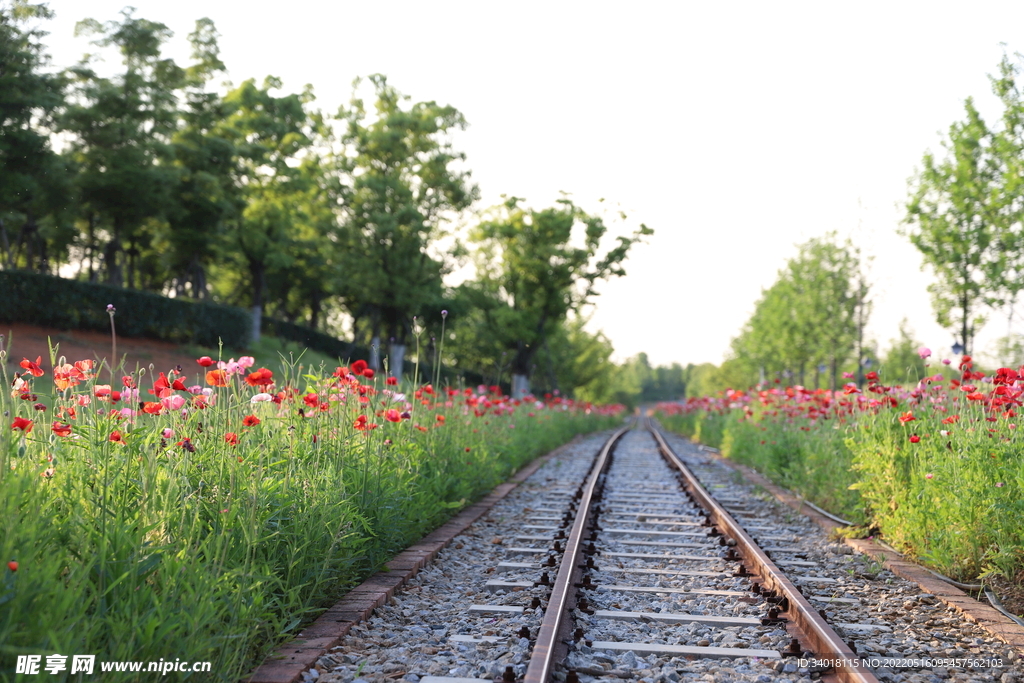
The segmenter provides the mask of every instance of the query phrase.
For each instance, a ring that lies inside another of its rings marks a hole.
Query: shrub
[[[70,329],[107,331],[111,325],[105,307],[111,303],[117,310],[117,329],[119,334],[129,337],[143,337],[215,347],[222,341],[226,346],[240,348],[248,341],[251,315],[241,308],[184,299],[172,299],[154,293],[68,279],[24,271],[0,271],[0,322],[21,322]]]

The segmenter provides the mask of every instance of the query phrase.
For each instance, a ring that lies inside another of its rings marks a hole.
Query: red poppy
[[[907,411],[902,415],[898,418],[900,422],[905,424],[911,421],[915,421],[917,419],[913,415],[911,411]]]
[[[375,373],[373,369],[367,368],[363,370],[362,375],[363,376],[368,379],[372,379],[374,377]]]
[[[186,390],[186,386],[184,382],[180,377],[174,380],[171,386],[172,389],[182,391]]]
[[[135,385],[133,377],[129,376],[122,376],[122,383],[125,388],[134,388]]]
[[[232,432],[228,432],[225,434],[224,441],[234,446],[238,445],[239,438],[237,433]]]
[[[158,378],[154,381],[153,388],[149,393],[160,398],[163,398],[171,394],[171,385],[164,372],[160,372]]]
[[[87,375],[74,365],[68,364],[54,366],[53,376],[55,385],[59,391],[63,391],[69,387],[78,385],[82,380],[87,379]]]
[[[865,379],[869,381],[876,381],[879,379],[878,372],[872,371],[865,374]]]
[[[20,430],[24,433],[31,433],[33,426],[33,421],[22,417],[15,417],[13,422],[10,428]]]
[[[388,377],[386,380],[386,385],[390,386],[394,386],[398,385],[398,378],[396,377]]]
[[[418,430],[422,432],[427,432],[428,430],[427,428],[417,424],[413,426]]]
[[[35,362],[33,362],[24,357],[19,366],[29,371],[33,376],[38,377],[42,376],[44,372],[39,365],[42,359],[40,355]]]
[[[251,373],[246,376],[246,382],[251,386],[266,386],[273,383],[272,377],[273,373],[270,369],[262,368],[252,373]]]
[[[69,436],[72,432],[72,427],[67,424],[63,424],[59,422],[54,422],[51,427],[54,434],[60,437],[65,437]]]
[[[353,424],[354,428],[361,431],[368,429],[367,424],[367,419],[366,415],[359,415]]]
[[[444,415],[442,415],[438,414],[437,416],[436,414],[436,422],[440,425],[446,424],[445,423],[446,419]]]
[[[385,413],[385,419],[391,422],[396,423],[401,421],[401,415],[398,410],[394,409],[388,409]]]
[[[219,387],[224,387],[228,386],[227,379],[227,375],[225,371],[220,369],[209,371],[205,374],[206,383],[212,386]]]
[[[116,443],[121,443],[119,444],[125,445],[122,435],[119,431],[115,430],[111,432],[109,437],[109,441]]]
[[[154,415],[160,415],[164,408],[163,404],[159,402],[144,402],[142,408],[143,412]]]
[[[311,393],[303,396],[303,402],[308,406],[313,407],[317,407],[320,402],[319,397],[316,393]]]
[[[959,421],[960,417],[957,413],[946,418],[941,421],[943,424],[954,424]]]
[[[17,561],[9,561],[7,564],[8,569],[12,572],[16,572],[18,569],[19,565]]]
[[[196,362],[203,367],[209,367],[215,364],[215,361],[208,356],[204,356],[196,360]]]
[[[351,364],[350,370],[352,374],[357,375],[362,375],[364,371],[368,368],[368,364],[362,360],[357,360]]]
[[[243,418],[243,425],[249,427],[254,426],[260,424],[260,420],[254,415],[248,415]]]
[[[911,443],[917,443],[921,440],[919,436],[915,434],[910,436],[909,439]]]

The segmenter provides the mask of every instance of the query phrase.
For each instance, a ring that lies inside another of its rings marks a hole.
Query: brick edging
[[[883,567],[903,578],[914,582],[923,590],[935,596],[947,605],[955,608],[969,621],[976,623],[1004,643],[1024,651],[1024,627],[1016,623],[994,608],[975,599],[962,590],[936,577],[923,567],[900,554],[882,546],[872,540],[845,538],[844,542],[858,552],[869,556],[882,563]],[[717,453],[704,451],[720,462],[743,475],[746,480],[767,490],[778,500],[799,513],[809,518],[825,531],[830,532],[844,526],[804,505],[803,500],[788,490],[775,484],[752,468],[732,461]]]
[[[376,607],[382,606],[398,588],[412,578],[458,535],[481,517],[550,459],[582,439],[578,434],[574,439],[546,454],[535,459],[521,469],[505,483],[499,485],[481,500],[465,508],[441,526],[385,563],[386,569],[373,575],[361,584],[352,589],[338,602],[298,634],[296,639],[278,648],[251,674],[243,680],[247,683],[295,683],[300,680],[303,672],[313,667],[318,659],[338,644],[356,623],[368,618]]]

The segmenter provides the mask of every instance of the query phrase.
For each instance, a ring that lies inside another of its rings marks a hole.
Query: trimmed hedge
[[[278,319],[263,316],[261,323],[261,331],[266,334],[287,340],[299,343],[306,347],[336,358],[353,360],[358,359],[368,360],[370,356],[370,350],[354,343],[346,342],[332,336],[305,326],[299,325]]]
[[[251,314],[240,308],[185,299],[172,299],[154,293],[68,279],[25,271],[0,271],[0,322],[21,322],[55,327],[61,329],[80,329],[108,331],[110,327],[106,306],[111,303],[117,310],[115,321],[118,334],[128,337],[144,337],[216,348],[221,339],[226,346],[239,348],[245,345],[249,337]]]
[[[216,348],[221,340],[227,348],[242,349],[248,344],[251,325],[251,311],[237,307],[188,299],[172,299],[150,292],[62,278],[28,271],[0,271],[0,323],[27,323],[67,330],[81,329],[108,332],[110,327],[106,306],[111,303],[117,310],[115,322],[118,334],[127,337],[143,337]],[[263,316],[260,330],[269,335],[299,343],[309,348],[342,360],[370,359],[370,349],[298,324]],[[467,370],[456,372],[442,367],[442,382],[458,383],[460,379],[470,386],[484,383],[484,377],[479,373]],[[421,364],[421,374],[426,382],[435,374],[430,364]]]

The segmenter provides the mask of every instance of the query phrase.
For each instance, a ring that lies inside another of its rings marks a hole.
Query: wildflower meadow
[[[1024,369],[1001,368],[990,374],[975,370],[971,356],[962,357],[956,374],[948,370],[926,377],[911,388],[881,383],[876,372],[867,373],[864,391],[849,381],[841,391],[774,386],[658,405],[662,421],[669,427],[719,449],[726,456],[753,467],[819,505],[876,533],[880,531],[887,542],[942,572],[965,580],[996,573],[1014,578],[1024,562],[1024,469],[1021,465],[1022,440],[1018,423],[1024,384]]]
[[[60,358],[57,348],[49,358],[22,359],[0,398],[4,421],[0,434],[0,640],[3,661],[28,653],[92,653],[109,660],[182,659],[211,661],[214,679],[237,680],[273,646],[408,544],[510,475],[525,462],[581,433],[611,426],[621,408],[602,409],[553,396],[512,400],[495,387],[441,388],[431,381],[402,382],[373,373],[362,360],[335,368],[308,368],[291,361],[276,373],[248,357],[220,361],[203,356],[190,368],[143,368],[127,373],[93,361]]]

